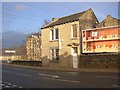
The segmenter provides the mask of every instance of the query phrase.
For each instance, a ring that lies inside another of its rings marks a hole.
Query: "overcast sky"
[[[116,2],[95,2],[76,2],[77,3],[71,2],[52,2],[36,2],[32,3],[28,2],[21,2],[23,3],[17,2],[2,2],[2,32],[13,31],[15,31],[27,34],[30,33],[39,31],[39,29],[42,25],[44,20],[47,19],[51,20],[54,17],[58,18],[64,16],[65,16],[76,13],[81,12],[90,8],[92,8],[99,21],[103,21],[102,20],[107,17],[106,16],[110,14],[111,15],[116,18],[118,18],[118,3]]]

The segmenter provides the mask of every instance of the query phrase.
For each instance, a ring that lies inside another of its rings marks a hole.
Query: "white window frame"
[[[54,40],[54,31],[55,30],[50,30],[50,41]],[[53,35],[52,36],[52,31],[53,31]]]
[[[57,28],[50,30],[50,41],[57,40],[58,40],[59,36],[59,29]],[[58,30],[58,38],[56,38],[56,30]],[[52,32],[53,30],[53,34],[52,36]],[[52,40],[52,38],[53,38],[53,39]]]

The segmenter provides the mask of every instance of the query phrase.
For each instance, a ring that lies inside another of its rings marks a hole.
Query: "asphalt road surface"
[[[12,86],[17,86],[19,88],[116,88],[120,87],[118,84],[118,73],[108,72],[69,72],[65,71],[63,72],[61,71],[43,70],[31,68],[17,66],[7,65],[2,65],[2,84],[4,84],[4,87],[2,88],[6,88],[7,85],[9,89],[8,83],[9,84]],[[6,83],[6,86],[5,85]]]

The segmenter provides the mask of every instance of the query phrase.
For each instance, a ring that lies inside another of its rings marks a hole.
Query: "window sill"
[[[50,40],[50,42],[57,42],[59,40],[57,39],[55,40]]]
[[[71,38],[71,40],[75,40],[79,38],[78,37],[75,37]]]
[[[53,61],[49,61],[52,63],[59,63],[59,60],[51,60]]]

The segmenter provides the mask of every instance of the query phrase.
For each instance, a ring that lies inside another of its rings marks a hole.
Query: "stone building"
[[[7,60],[8,61],[9,60],[10,61],[21,60],[22,56],[23,55],[18,54],[18,53],[15,48],[5,48],[3,49],[2,50],[2,55],[0,55],[0,60],[4,60],[2,61]]]
[[[42,65],[45,67],[59,67],[74,68],[78,68],[79,56],[81,52],[81,37],[82,30],[87,29],[94,28],[99,22],[96,17],[92,9],[88,9],[88,10],[78,13],[67,16],[66,16],[59,18],[55,18],[51,19],[54,20],[50,23],[41,28],[42,40]]]
[[[111,16],[112,15],[107,15],[107,17],[101,22],[97,25],[97,28],[105,27],[109,26],[113,26],[120,25],[120,20]]]
[[[27,38],[26,43],[27,57],[28,60],[35,60],[40,61],[41,59],[41,37],[40,33],[36,33],[29,35]]]

